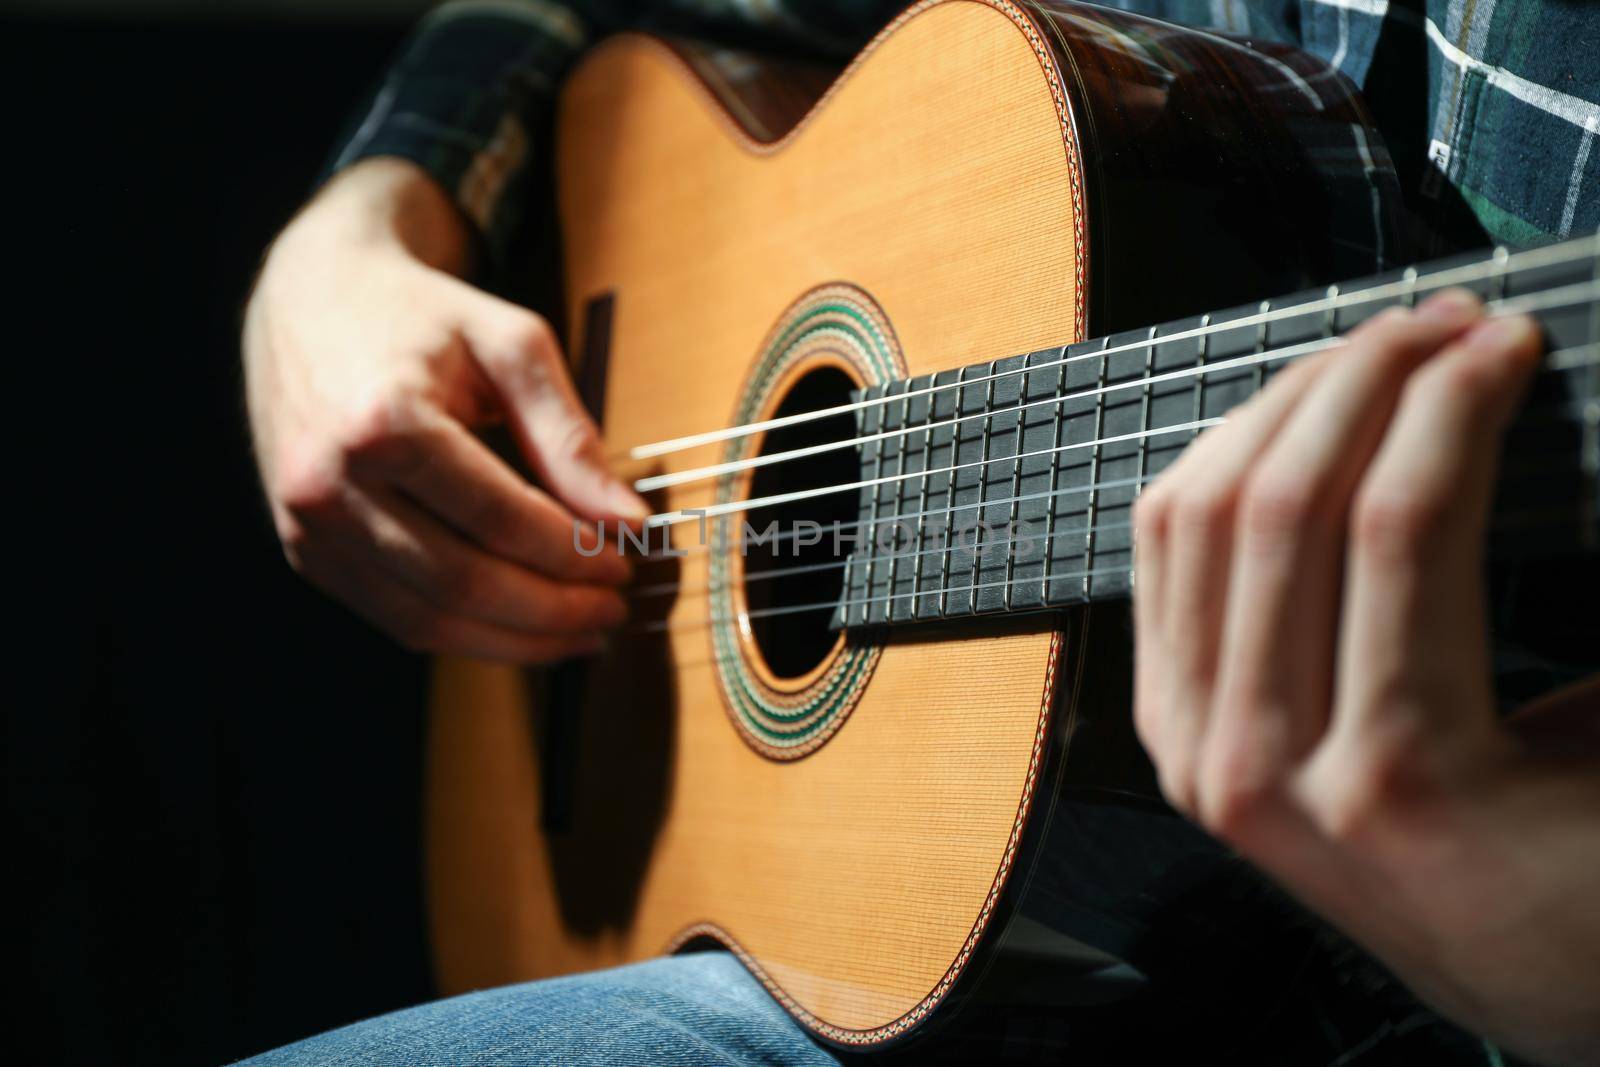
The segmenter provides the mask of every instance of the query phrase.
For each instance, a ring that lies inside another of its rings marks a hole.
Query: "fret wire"
[[[896,483],[894,497],[895,509],[895,518],[891,520],[894,533],[893,545],[898,546],[899,523],[898,518],[903,497],[902,489],[903,483]],[[911,380],[907,379],[907,395],[902,399],[900,422],[902,428],[909,428],[910,392]],[[888,580],[888,592],[894,592],[896,584],[898,556],[891,556]],[[900,444],[900,455],[898,469],[903,472],[907,469],[907,436],[902,436],[898,439]],[[893,613],[894,603],[891,599],[886,609],[886,622],[894,622]]]
[[[1144,375],[1147,383],[1141,394],[1140,425],[1141,432],[1148,432],[1152,400],[1152,390],[1148,382],[1154,368],[1155,350],[1153,334],[1145,349]],[[1138,455],[1135,484],[1133,488],[1134,505],[1141,498],[1143,489],[1148,477],[1148,437],[1141,436],[1138,440]],[[1201,316],[1200,322],[1203,327],[1210,324],[1210,313]],[[1203,360],[1207,335],[1202,333],[1200,345]],[[1130,583],[1136,579],[1134,572],[1130,571]]]
[[[1409,266],[1402,272],[1402,290],[1399,302],[1408,308],[1414,308],[1416,299],[1416,288],[1418,280],[1418,273],[1415,267]]]
[[[1209,349],[1210,335],[1200,337],[1194,366],[1196,372],[1193,376],[1195,380],[1191,420],[1197,422],[1204,418],[1204,396],[1207,380],[1205,373],[1210,356]]]
[[[1084,535],[1084,557],[1083,596],[1086,602],[1090,595],[1091,570],[1093,566],[1094,533],[1094,519],[1097,512],[1098,490],[1091,490],[1086,503],[1087,525]],[[1097,442],[1104,431],[1104,393],[1100,393],[1096,407],[1094,427],[1092,436]],[[1101,446],[1097,443],[1090,451],[1089,480],[1091,484],[1097,483],[1099,476]],[[1105,383],[1110,356],[1102,355],[1096,382],[1102,387]],[[1157,328],[1152,325],[1149,336],[1153,343]],[[1102,341],[1102,351],[1108,346],[1108,341]]]
[[[841,627],[848,626],[849,610],[846,601],[850,595],[855,577],[857,558],[856,553],[852,552],[846,556],[844,572],[841,577],[841,588],[843,595],[838,606],[838,622]],[[865,428],[867,415],[864,410],[855,421],[859,432]],[[855,525],[859,528],[860,520]]]
[[[1013,444],[1013,470],[1010,490],[1011,498],[1008,514],[1007,532],[1017,530],[1023,463],[1020,458],[1024,450],[1024,419],[1021,406],[1028,398],[1029,375],[1026,368],[1021,377],[1018,398],[1017,418]],[[1015,554],[1008,551],[1006,559],[1006,577],[1008,582],[1015,577]],[[1004,589],[1003,603],[1004,611],[1012,611],[1012,587],[1009,583]],[[1023,359],[1025,368],[1029,357],[1025,355]]]
[[[960,462],[959,457],[960,431],[952,424],[951,453],[951,464],[948,474],[946,493],[946,509],[945,552],[941,555],[938,612],[940,619],[947,617],[948,611],[949,571],[954,542],[954,504],[956,471]],[[967,368],[963,367],[958,373],[956,384],[955,412],[958,417],[964,409],[964,381]]]
[[[933,431],[929,429],[924,431],[924,447],[918,506],[919,519],[927,514],[927,501],[929,493],[929,479],[926,472],[931,468],[932,443]],[[923,582],[923,555],[919,552],[913,573],[913,590],[920,592]],[[918,550],[925,548],[928,524],[924,521],[918,521]],[[932,397],[929,397],[927,424],[932,424],[935,412],[935,405]],[[920,599],[913,597],[911,619],[917,619],[920,609]],[[935,381],[936,375],[929,374],[929,385]]]
[[[1507,273],[1507,265],[1509,261],[1509,252],[1504,245],[1495,245],[1492,256],[1492,268],[1489,278],[1489,287],[1490,299],[1499,300],[1504,298],[1506,289]]]
[[[879,502],[881,494],[881,483],[873,484],[870,509],[871,518],[867,530],[869,549],[866,554],[864,583],[865,591],[868,597],[872,596],[876,538],[879,516]],[[883,447],[886,438],[880,437],[875,451],[873,481],[882,477]],[[862,605],[861,625],[869,623],[870,604],[864,601]],[[878,417],[878,424],[881,429],[885,420],[886,407],[880,405],[874,409]],[[886,396],[893,383],[884,386]]]
[[[1066,363],[1064,359],[1056,362],[1057,374],[1055,393],[1057,400],[1054,406],[1051,450],[1049,461],[1049,496],[1046,501],[1046,521],[1047,525],[1041,581],[1041,606],[1050,603],[1050,585],[1053,566],[1056,512],[1055,497],[1059,483],[1061,447],[1062,441]]]
[[[1582,485],[1587,520],[1582,526],[1584,547],[1592,549],[1600,545],[1600,439],[1600,360],[1589,363],[1587,398],[1583,414],[1581,445],[1581,463],[1586,477]],[[1600,342],[1600,299],[1590,305],[1588,347],[1592,353]],[[1600,289],[1600,254],[1593,262],[1592,284]],[[1596,243],[1600,246],[1600,234],[1596,235]]]
[[[983,532],[984,512],[993,420],[994,371],[997,361],[989,363],[990,376],[985,391],[984,407],[987,414],[981,425],[981,460],[978,469],[979,493],[973,530],[971,581],[974,587],[969,594],[969,612],[977,613],[976,584],[981,574],[981,553],[979,547]]]
[[[629,455],[634,459],[648,458],[733,438],[868,407],[882,401],[865,399],[846,404],[733,427],[726,427],[630,448]],[[1600,253],[1600,233],[1592,237],[1572,240],[1564,243],[1512,254],[1508,265],[1520,271],[1580,261]],[[1486,262],[1437,269],[1412,281],[1422,281],[1434,289],[1478,281],[1487,276]],[[1382,283],[1351,291],[1339,298],[1342,306],[1380,301],[1403,292],[1404,283]],[[1334,308],[1325,301],[1314,301],[1291,310],[1305,313]],[[1202,332],[1205,328],[1181,331],[1166,340],[1185,340]],[[1220,329],[1252,325],[1253,317],[1249,316]],[[1140,347],[1137,343],[1119,347],[1113,351],[1131,350]],[[1064,360],[1071,361],[1074,357],[1063,355]],[[999,376],[1016,373],[1008,370]],[[1408,268],[1414,277],[1416,268]]]
[[[1269,323],[1264,320],[1259,327],[1256,354],[1261,354],[1270,350]],[[1264,388],[1266,377],[1266,368],[1264,363],[1258,363],[1254,366],[1252,395],[1259,393]],[[1264,317],[1271,309],[1269,300],[1262,300],[1260,306],[1260,312]]]

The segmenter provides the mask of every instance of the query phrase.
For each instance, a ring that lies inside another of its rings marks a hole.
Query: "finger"
[[[1161,621],[1164,653],[1160,767],[1169,798],[1181,809],[1192,810],[1194,771],[1213,693],[1229,575],[1235,509],[1246,473],[1303,397],[1323,366],[1319,356],[1286,367],[1258,397],[1234,410],[1225,423],[1204,433],[1162,477],[1172,488],[1166,559],[1166,601]]]
[[[347,553],[321,544],[307,547],[300,554],[302,572],[312,582],[413,651],[456,655],[523,664],[541,664],[596,652],[605,647],[605,635],[597,631],[555,635],[533,634],[442,612],[359,553]]]
[[[583,582],[622,583],[629,577],[630,567],[617,551],[608,549],[589,556],[579,552],[576,545],[593,546],[601,539],[614,546],[616,538],[606,540],[537,488],[530,485],[458,421],[438,412],[407,433],[389,434],[355,451],[350,458],[351,475],[370,486],[392,485],[405,491],[411,498],[465,536],[504,560],[530,567],[552,578]]]
[[[507,405],[510,420],[522,450],[545,485],[578,514],[589,519],[615,518],[640,520],[649,514],[648,504],[608,469],[597,428],[579,400],[555,335],[542,319],[527,310],[464,286],[462,327],[477,361]]]
[[[559,583],[485,553],[395,493],[346,486],[334,504],[296,515],[311,532],[346,552],[365,552],[379,567],[440,611],[531,633],[568,634],[615,626],[626,617],[626,604],[616,589],[598,585]]]
[[[1207,740],[1201,789],[1222,806],[1251,805],[1270,794],[1287,767],[1320,737],[1326,721],[1335,649],[1345,512],[1358,479],[1372,456],[1409,371],[1479,316],[1478,300],[1461,290],[1430,298],[1415,314],[1397,309],[1383,314],[1351,334],[1252,470],[1240,501],[1222,642],[1217,709]]]
[[[1162,732],[1163,721],[1161,672],[1168,655],[1162,618],[1166,588],[1165,569],[1171,503],[1164,484],[1158,481],[1145,486],[1137,499],[1134,511],[1133,609],[1135,636],[1135,662],[1134,720],[1137,734],[1162,777],[1163,790],[1176,806],[1179,789],[1167,787],[1162,757],[1167,750]]]
[[[1408,383],[1393,422],[1359,488],[1351,525],[1345,616],[1342,621],[1337,731],[1373,729],[1397,736],[1446,725],[1442,734],[1467,745],[1491,725],[1482,559],[1500,440],[1539,358],[1540,338],[1537,326],[1525,316],[1485,321],[1416,373]],[[1429,710],[1452,717],[1448,724],[1400,721],[1401,716],[1421,716]],[[1468,708],[1477,710],[1470,722],[1460,719]]]

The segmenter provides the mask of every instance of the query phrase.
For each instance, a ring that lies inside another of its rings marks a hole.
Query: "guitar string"
[[[746,620],[797,613],[839,609],[877,603],[886,603],[908,597],[945,595],[991,588],[1002,588],[1041,581],[1044,576],[1029,577],[1001,581],[913,590],[876,596],[828,600],[737,613]],[[1046,535],[1033,535],[1027,538],[998,540],[974,546],[979,554],[1002,545],[1059,536],[1080,534],[1128,527],[1130,523],[1122,522],[1114,524],[1084,525]],[[1575,346],[1552,353],[1552,357],[1560,356],[1568,367],[1600,366],[1600,342],[1586,345]],[[672,622],[655,622],[627,627],[633,630],[650,632],[713,624],[720,616],[707,616],[702,618]],[[1050,582],[1068,581],[1108,574],[1127,574],[1132,581],[1133,571],[1131,565],[1049,575]],[[978,501],[967,504],[929,510],[923,514],[948,513],[962,509],[980,507]],[[1090,491],[1095,486],[1082,486],[1051,493],[1028,495],[1035,498]],[[901,555],[925,555],[959,551],[963,546],[957,545]],[[1157,478],[1158,474],[1136,479],[1124,479],[1121,484],[1133,484],[1142,490],[1142,485]],[[1006,498],[982,502],[982,507],[1011,503]],[[689,592],[711,592],[713,587],[708,585]],[[844,564],[828,563],[816,567],[840,567]],[[1562,513],[1559,517],[1568,521],[1572,516]],[[1579,406],[1575,405],[1549,405],[1564,408]],[[1129,551],[1131,547],[1106,551]],[[1579,353],[1587,354],[1587,358],[1577,358]],[[892,557],[876,557],[885,562]],[[1006,462],[1011,456],[993,462]],[[886,521],[897,521],[897,517]]]
[[[980,466],[989,466],[1000,460],[980,459],[946,467],[914,472],[903,472],[850,482],[787,492],[740,501],[731,501],[706,507],[652,515],[645,522],[646,529],[656,529],[808,499],[940,474],[946,474]],[[1013,455],[1007,460],[1022,460],[1076,450],[1176,433],[1198,431],[1225,422],[1224,417],[1218,416],[1168,426],[1116,435]]]
[[[982,509],[1011,503],[1119,488],[1136,487],[1134,499],[1116,502],[1097,501],[1098,509],[1130,508],[1137,498],[1139,488],[1160,476],[1160,472],[1141,477],[1110,480],[1066,489],[984,500],[907,513],[898,513],[878,520],[876,524],[904,528],[906,519],[935,515],[948,516],[963,510]],[[985,553],[999,547],[1085,534],[1097,535],[1132,528],[1130,520],[1090,523],[1033,535],[976,541],[972,546],[948,539],[937,547],[883,555],[873,553],[872,562],[879,564],[898,560],[919,558],[963,550]],[[747,585],[800,575],[841,570],[851,565],[849,555],[826,562],[798,565],[742,575],[742,583],[713,584],[708,582],[698,584],[676,581],[637,586],[627,591],[631,600],[644,600],[676,593],[691,594],[716,591],[737,584]],[[936,536],[947,537],[952,533],[958,538],[981,527],[976,524],[966,527],[945,526]],[[857,522],[825,526],[816,531],[820,535],[872,523]],[[928,524],[920,522],[911,527],[910,538],[922,543]],[[1513,511],[1495,515],[1496,520],[1526,519],[1529,513]],[[776,536],[755,541],[758,546],[775,546]],[[1547,405],[1552,408],[1574,408],[1578,405]],[[1502,467],[1502,474],[1514,468]],[[1004,463],[1005,456],[993,462]],[[723,547],[711,544],[707,549]],[[1536,520],[1541,513],[1531,513]],[[1561,518],[1571,518],[1562,512]]]
[[[1600,255],[1600,234],[1514,254],[1497,246],[1490,260],[1419,274],[1415,268],[1407,268],[1399,280],[1341,294],[1338,284],[1329,287],[1327,296],[1292,306],[1262,311],[1223,323],[1206,324],[1160,338],[1147,339],[990,374],[943,385],[934,384],[904,393],[865,399],[831,407],[683,436],[630,448],[628,455],[635,460],[651,458],[695,447],[842,414],[921,395],[963,387],[1088,359],[1143,349],[1154,341],[1164,343],[1203,337],[1226,330],[1265,325],[1288,317],[1321,312],[1335,312],[1359,304],[1397,297],[1410,300],[1420,289],[1430,290],[1491,279],[1516,271],[1558,266]]]
[[[987,499],[982,502],[984,507],[1044,499],[1077,493],[1122,488],[1148,479],[1107,480],[1058,490]],[[1600,364],[1600,343],[1557,350],[1547,355],[1545,371],[1558,372]],[[646,552],[637,557],[639,563],[647,565],[709,552],[718,546],[704,543]],[[1585,401],[1570,401],[1524,409],[1521,417],[1557,414],[1556,418],[1543,421],[1559,421],[1563,418],[1582,417],[1586,414]],[[950,513],[979,506],[977,501],[965,504],[946,505],[919,511],[897,513],[890,521]],[[821,528],[829,533],[842,532],[873,524],[869,519],[827,524]],[[800,531],[788,531],[755,538],[755,545],[780,544],[798,536]],[[910,472],[912,477],[946,473],[944,468],[924,472]],[[1187,441],[1154,446],[1159,449],[1186,447]],[[1001,463],[1017,457],[991,458],[990,464]],[[1522,421],[1524,428],[1531,423]]]
[[[1343,336],[1321,338],[1224,359],[1200,366],[1190,366],[1009,405],[998,409],[959,415],[940,421],[882,431],[766,454],[637,479],[632,488],[641,493],[707,480],[728,474],[790,462],[830,452],[952,427],[979,419],[986,419],[1051,405],[1061,404],[1182,379],[1237,370],[1263,363],[1305,355],[1343,345],[1347,340]],[[1575,306],[1600,297],[1600,281],[1592,280],[1522,297],[1488,301],[1485,306],[1490,317]],[[1142,347],[1163,343],[1165,339],[1153,338]],[[910,394],[896,393],[891,399],[906,400]],[[1098,358],[1106,353],[1097,352],[1081,358]],[[1031,368],[1022,371],[1025,385]],[[1042,364],[1042,370],[1055,364]]]
[[[1108,480],[1054,491],[1025,494],[1007,498],[991,498],[913,512],[897,513],[878,519],[826,525],[816,528],[819,544],[824,534],[835,534],[864,525],[888,526],[897,529],[908,526],[904,520],[935,515],[949,516],[962,511],[981,510],[1008,504],[1118,488],[1135,487],[1134,499],[1117,502],[1097,501],[1097,509],[1131,507],[1142,485],[1159,477],[1160,472],[1139,477]],[[1127,520],[1086,524],[1041,534],[979,541],[975,543],[985,554],[995,548],[1081,534],[1099,534],[1132,528]],[[828,562],[805,564],[743,574],[741,584],[747,585],[805,574],[823,573],[847,568],[852,560],[848,554]],[[883,555],[874,553],[871,558],[875,564],[931,556],[974,547],[947,539],[952,534],[958,538],[981,527],[979,523],[966,527],[946,525],[935,535],[947,538],[939,547]],[[643,600],[675,593],[693,594],[726,588],[709,583],[695,584],[675,581],[636,586],[628,591],[630,599]],[[920,522],[910,526],[910,539],[922,543],[931,524]],[[1577,414],[1578,404],[1545,405],[1528,411],[1562,410]],[[756,539],[757,547],[777,547],[778,535]],[[1501,467],[1502,474],[1534,466],[1530,464]],[[1495,516],[1502,520],[1523,516],[1522,512],[1512,511]],[[1005,463],[1010,457],[999,457],[994,463]]]
[[[643,521],[646,530],[663,528],[694,521],[865,488],[987,464],[985,459],[931,470],[890,475],[798,490],[695,508],[652,514]],[[1223,421],[1220,416],[1059,446],[1018,455],[1008,458],[1022,459],[1167,434],[1202,429]],[[1284,349],[1267,351],[1231,361],[1230,369],[1295,358],[1306,353],[1293,351],[1297,345]],[[1546,372],[1559,372],[1573,368],[1564,366],[1546,366]],[[990,413],[990,418],[1016,409],[1010,408]],[[1069,397],[1051,399],[1051,403],[1064,403]],[[1190,372],[1203,371],[1207,368],[1194,368]]]

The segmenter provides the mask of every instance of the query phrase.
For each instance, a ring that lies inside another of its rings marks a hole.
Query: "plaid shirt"
[[[1520,246],[1600,228],[1600,152],[1593,151],[1600,120],[1600,23],[1582,0],[1111,0],[1113,5],[1171,21],[1292,43],[1332,64],[1363,89],[1400,175],[1414,222],[1413,247],[1418,259],[1495,241]],[[649,28],[844,61],[905,4],[898,0],[457,0],[436,10],[419,25],[336,157],[335,167],[374,155],[399,155],[421,164],[453,192],[496,256],[504,255],[527,212],[529,183],[516,178],[532,169],[561,76],[592,41],[620,29]]]

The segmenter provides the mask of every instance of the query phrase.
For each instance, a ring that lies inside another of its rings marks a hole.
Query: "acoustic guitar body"
[[[1228,969],[1304,950],[1292,937],[1246,952],[1227,916],[1257,921],[1272,897],[1162,804],[1131,731],[1128,611],[1121,605],[845,633],[828,630],[828,613],[769,625],[751,621],[747,562],[717,545],[714,522],[672,528],[681,555],[641,567],[638,583],[677,590],[647,602],[604,656],[548,674],[459,660],[438,664],[430,724],[426,850],[432,939],[441,989],[452,992],[599,968],[712,944],[728,949],[816,1036],[843,1048],[883,1049],[940,1030],[952,1043],[999,1020],[1039,1019],[1033,1040],[1075,1026],[1080,1049],[1129,1002],[1170,991],[1198,1018]],[[1347,210],[1370,222],[1390,210],[1381,144],[1337,77],[1288,49],[1247,45],[1097,8],[957,0],[914,5],[838,76],[647,36],[614,37],[582,62],[560,97],[556,170],[569,351],[623,475],[637,479],[726,461],[727,441],[633,461],[633,447],[848,399],[852,388],[959,367],[1376,269],[1374,250],[1322,237]],[[651,502],[666,513],[785,488],[781,476],[748,472],[664,489]],[[1364,132],[1378,165],[1329,158],[1316,143],[1328,129]],[[781,595],[816,600],[838,595],[838,581],[808,575]],[[1202,905],[1205,929],[1169,918]]]

